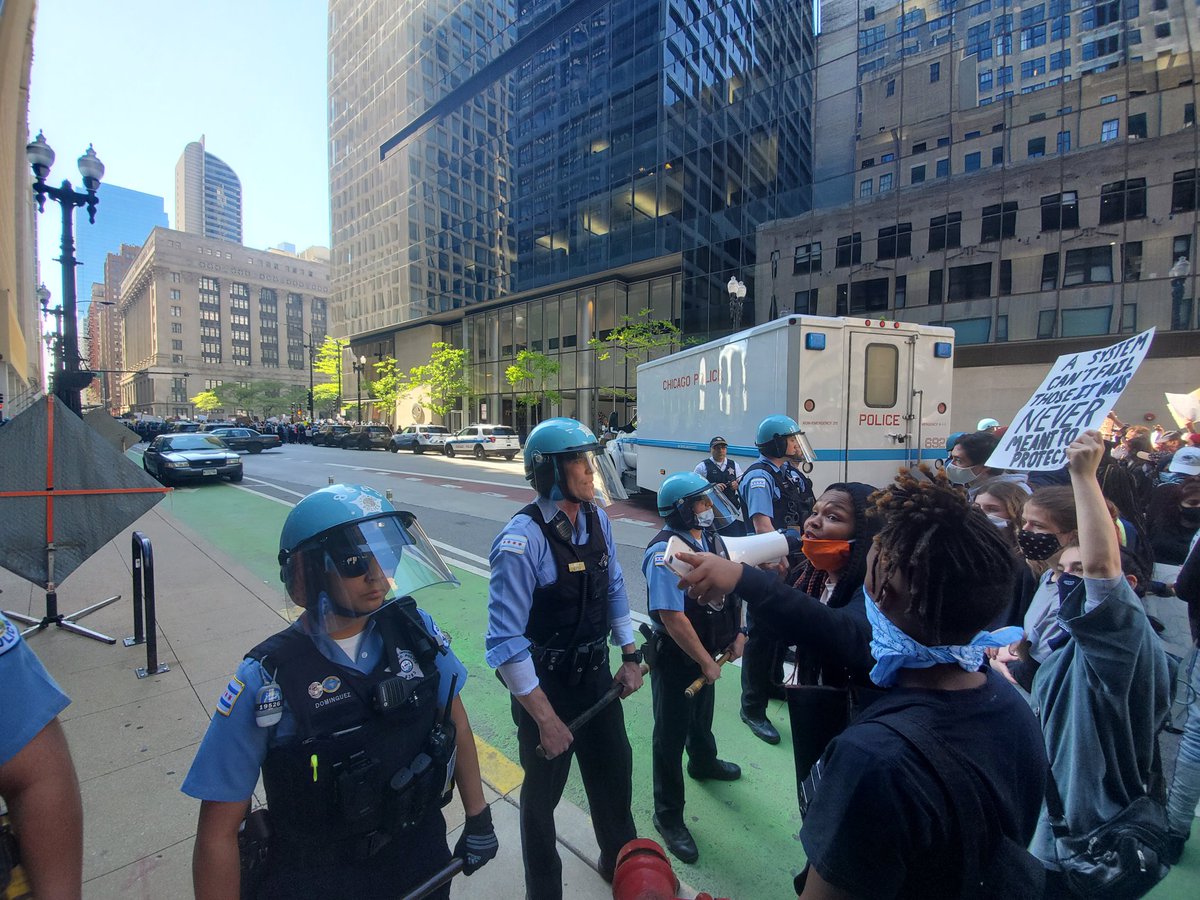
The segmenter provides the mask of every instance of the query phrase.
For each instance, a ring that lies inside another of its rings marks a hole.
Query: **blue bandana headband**
[[[901,669],[920,669],[948,663],[955,663],[968,672],[978,671],[982,666],[985,656],[985,647],[1005,647],[1023,638],[1023,630],[1016,626],[1009,626],[993,632],[981,631],[967,645],[949,645],[926,647],[909,636],[884,615],[864,587],[863,591],[867,616],[872,629],[870,651],[876,663],[870,674],[871,681],[887,689],[895,684]]]

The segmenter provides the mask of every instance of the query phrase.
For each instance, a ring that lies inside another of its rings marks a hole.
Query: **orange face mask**
[[[848,561],[851,552],[852,542],[845,540],[828,540],[803,538],[802,543],[802,552],[815,568],[828,573],[836,573],[841,571]]]

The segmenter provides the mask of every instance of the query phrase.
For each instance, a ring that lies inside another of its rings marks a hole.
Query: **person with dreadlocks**
[[[984,666],[985,648],[1010,643],[1016,634],[982,631],[1010,598],[1012,572],[1011,549],[998,528],[940,473],[929,478],[903,473],[895,484],[873,496],[882,526],[867,557],[863,597],[871,629],[872,681],[889,690],[832,742],[804,785],[807,804],[800,836],[809,862],[794,884],[802,898],[976,896],[979,883],[1010,884],[1020,870],[1036,879],[1041,867],[1012,865],[1032,836],[1042,802],[1046,762],[1037,720],[1018,692]],[[712,562],[706,557],[683,579],[702,600],[714,588]]]

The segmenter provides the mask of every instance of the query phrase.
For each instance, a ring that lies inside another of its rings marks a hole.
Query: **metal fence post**
[[[147,666],[134,669],[139,679],[169,671],[169,666],[158,663],[153,560],[152,544],[142,532],[134,532],[132,538],[133,562],[133,588],[135,623],[135,635],[124,640],[125,646],[131,646],[144,642],[147,649]]]

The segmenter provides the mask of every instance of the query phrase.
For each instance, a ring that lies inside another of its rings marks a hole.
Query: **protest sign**
[[[1015,417],[987,462],[987,467],[1023,471],[1044,471],[1058,469],[1066,464],[1065,449],[1083,430],[1098,428],[1132,378],[1148,351],[1155,329],[1151,329],[1107,348],[1060,356],[1039,388]]]
[[[1168,408],[1178,427],[1185,428],[1188,422],[1200,422],[1200,387],[1189,394],[1166,393],[1165,396],[1168,404]]]

